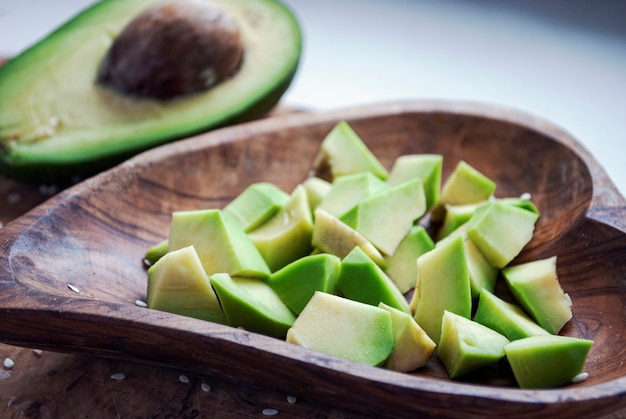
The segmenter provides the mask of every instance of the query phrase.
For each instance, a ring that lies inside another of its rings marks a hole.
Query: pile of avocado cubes
[[[579,379],[593,341],[557,334],[572,317],[571,300],[563,290],[556,275],[556,257],[509,265],[531,239],[540,213],[528,197],[494,198],[495,183],[464,161],[460,161],[442,186],[442,156],[433,154],[404,155],[397,158],[389,173],[346,122],[341,120],[324,139],[313,163],[312,175],[288,193],[268,182],[253,183],[224,208],[173,212],[169,238],[146,251],[148,267],[147,303],[150,308],[220,323],[275,337],[307,348],[360,363],[406,372],[422,368],[436,355],[453,379],[506,359],[520,388],[546,388],[564,385]],[[509,302],[494,293],[497,277],[501,276],[517,302]],[[440,226],[433,238],[420,221],[426,218]]]

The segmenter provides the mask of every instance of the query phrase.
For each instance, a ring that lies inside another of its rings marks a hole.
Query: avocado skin
[[[197,135],[212,130],[255,120],[265,116],[274,108],[293,81],[298,69],[302,46],[302,33],[297,19],[289,8],[277,0],[263,0],[267,3],[281,10],[285,19],[290,19],[294,48],[288,61],[274,84],[260,96],[252,94],[252,99],[240,104],[236,110],[227,112],[217,117],[211,115],[210,122],[197,121],[195,125],[181,127],[180,132],[161,136],[149,135],[122,150],[107,150],[105,146],[97,153],[87,153],[79,158],[67,159],[48,159],[40,160],[15,156],[5,142],[13,140],[2,138],[3,119],[0,113],[0,175],[11,178],[28,181],[62,181],[78,177],[85,178],[110,168],[145,150],[170,142]],[[48,39],[53,39],[66,32],[78,29],[81,16],[96,13],[98,9],[106,11],[108,3],[119,3],[119,0],[104,0],[80,13],[46,37],[0,67],[0,79],[15,76],[24,66],[37,65],[31,53],[44,48]],[[122,137],[118,142],[124,142]]]

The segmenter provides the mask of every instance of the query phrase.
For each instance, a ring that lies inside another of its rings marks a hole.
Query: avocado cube
[[[189,246],[169,252],[148,268],[147,303],[148,307],[153,309],[224,324],[226,320],[215,294],[210,284],[209,279],[193,246]]]
[[[295,316],[266,282],[256,278],[236,278],[224,273],[218,273],[210,276],[210,282],[218,298],[228,325],[235,327],[240,327],[246,330],[281,339],[285,338],[287,331],[295,321]]]
[[[286,341],[306,348],[359,363],[375,366],[383,365],[394,349],[394,339],[390,312],[381,308],[334,295],[317,291],[305,307],[287,333]]]
[[[451,205],[447,204],[445,207],[445,213],[443,221],[437,232],[436,240],[439,241],[443,239],[463,225],[471,218],[479,204]]]
[[[474,318],[475,321],[484,325],[498,332],[507,337],[511,341],[537,335],[548,334],[548,332],[540,326],[526,314],[521,307],[503,300],[488,290],[483,289],[480,294],[478,305]]]
[[[415,291],[410,305],[416,321],[427,333],[436,344],[440,341],[442,320],[445,310],[470,319],[472,304],[470,282],[462,236],[458,236],[440,243],[432,250],[424,254],[417,259],[417,277]]]
[[[506,204],[515,206],[526,210],[534,213],[540,216],[540,213],[538,209],[532,201],[528,198],[522,196],[520,197],[511,197],[499,198],[498,201]]]
[[[402,293],[406,293],[415,286],[417,275],[417,258],[435,247],[434,243],[424,227],[420,225],[414,225],[408,233],[402,240],[392,256],[384,256],[387,263],[386,273],[391,278]]]
[[[144,255],[144,259],[145,263],[149,266],[153,265],[157,261],[163,256],[167,253],[169,245],[167,239],[155,244],[147,249]]]
[[[556,335],[538,335],[514,341],[508,344],[504,348],[506,356],[518,384],[522,389],[540,389],[557,387],[571,383],[573,378],[582,372],[587,356],[593,344],[592,340]]]
[[[479,249],[493,267],[500,269],[504,267],[512,261],[532,239],[538,215],[530,211],[500,202],[494,201],[479,206],[467,223],[466,231],[468,236]]]
[[[439,221],[443,220],[445,213],[445,204],[456,205],[475,204],[489,199],[493,195],[497,184],[466,162],[461,159],[457,164],[452,172],[443,184],[438,203],[433,208],[431,212],[431,221]]]
[[[378,265],[371,260],[360,247],[355,247],[341,262],[337,282],[337,288],[343,296],[350,299],[376,306],[381,302],[400,310],[409,313],[408,303],[406,299],[393,282]]]
[[[569,295],[564,292],[559,282],[556,270],[557,257],[553,256],[549,258],[538,260],[504,268],[502,274],[509,288],[517,300],[540,326],[552,334],[557,334],[561,329],[572,317],[571,307],[572,303]]]
[[[311,241],[313,230],[313,222],[306,191],[302,185],[298,185],[293,191],[289,200],[280,211],[265,223],[248,233],[249,237],[261,254],[273,273],[293,261],[310,253],[312,249]]]
[[[332,183],[330,189],[317,207],[337,217],[341,217],[345,213],[361,201],[381,191],[388,189],[389,187],[386,183],[375,176],[370,172],[358,172],[360,173],[351,174],[339,177]]]
[[[426,365],[432,357],[435,349],[435,344],[409,313],[391,307],[381,302],[378,306],[390,312],[394,339],[394,347],[392,352],[383,367],[396,371],[403,372],[413,371]]]
[[[393,254],[400,242],[409,231],[416,220],[425,214],[426,206],[423,186],[420,179],[414,179],[392,187],[363,200],[339,218],[345,223],[356,230],[366,238],[384,254],[389,255]]]
[[[411,179],[421,179],[424,187],[426,202],[426,210],[432,208],[439,200],[441,185],[443,160],[443,156],[438,154],[411,154],[401,156],[396,159],[387,178],[387,183],[392,186],[397,185]]]
[[[303,181],[302,184],[307,193],[307,197],[311,211],[313,215],[315,211],[328,192],[329,192],[332,186],[329,182],[320,178],[312,176]]]
[[[499,333],[483,325],[469,319],[446,310],[442,318],[441,336],[437,350],[437,355],[444,365],[450,377],[454,379],[467,374],[487,365],[495,363],[505,356],[504,347],[510,342],[507,338]]]
[[[370,172],[380,179],[385,180],[388,176],[388,172],[362,140],[346,121],[339,121],[332,129],[323,140],[319,150],[313,161],[313,167],[315,175],[331,182],[338,177],[350,174],[365,172]]]
[[[467,236],[467,223],[462,225],[443,239],[437,242],[436,246],[453,239],[458,236],[462,238],[465,251],[467,267],[470,279],[470,284],[472,299],[477,299],[482,289],[486,289],[490,291],[494,290],[499,270],[493,267],[474,243]]]
[[[312,236],[312,245],[319,251],[332,254],[342,259],[350,253],[354,247],[359,247],[378,265],[383,269],[388,265],[385,259],[378,249],[359,233],[349,226],[334,216],[321,209],[316,209],[315,216],[314,228]]]
[[[336,282],[341,261],[337,256],[326,253],[305,256],[292,262],[276,272],[272,274],[268,281],[270,286],[287,306],[296,314],[299,314],[316,291],[321,291],[332,294],[336,293]]]
[[[235,276],[265,278],[269,277],[270,270],[262,256],[239,224],[230,216],[217,209],[208,209],[204,210],[178,211],[173,213],[168,242],[170,252],[193,244],[207,275],[224,272]]]
[[[266,182],[259,182],[249,186],[240,194],[227,205],[224,207],[223,211],[231,215],[242,227],[246,233],[247,233],[265,222],[275,214],[289,199],[289,195],[273,184]]]

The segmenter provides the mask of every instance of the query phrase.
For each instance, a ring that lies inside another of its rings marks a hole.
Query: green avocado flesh
[[[588,374],[582,372],[593,340],[558,335],[563,325],[573,319],[572,302],[557,274],[557,256],[510,264],[532,239],[540,212],[528,196],[495,198],[493,182],[464,163],[446,181],[448,192],[429,209],[426,191],[440,191],[442,159],[435,155],[398,156],[386,181],[375,175],[377,158],[348,126],[340,122],[321,143],[310,175],[331,174],[330,180],[310,176],[294,186],[290,195],[278,186],[263,181],[249,185],[222,208],[173,210],[168,237],[144,252],[144,263],[148,266],[147,303],[149,308],[213,321],[280,339],[307,349],[344,359],[399,372],[410,372],[422,368],[429,376],[438,362],[452,380],[461,379],[474,384],[503,383],[495,374],[505,373],[522,388],[550,388],[584,381]],[[441,224],[428,219],[438,207],[442,212]],[[325,364],[332,361],[306,354],[301,355]],[[472,187],[479,193],[465,196]]]
[[[99,66],[115,38],[137,14],[160,0],[104,0],[85,10],[0,68],[0,173],[17,178],[47,179],[94,173],[150,147],[226,125],[260,117],[273,107],[292,81],[299,63],[302,39],[299,24],[289,9],[276,0],[205,0],[217,5],[236,21],[243,46],[243,56],[238,70],[231,76],[205,91],[164,100],[135,98],[104,88],[96,83]]]

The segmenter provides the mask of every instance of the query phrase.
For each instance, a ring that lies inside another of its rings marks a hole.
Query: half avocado
[[[275,105],[293,80],[300,58],[302,38],[298,21],[286,6],[275,0],[196,0],[195,7],[210,6],[213,10],[188,13],[221,22],[226,18],[236,26],[237,41],[241,50],[236,63],[222,72],[217,82],[213,68],[201,72],[207,88],[162,94],[163,88],[156,94],[145,93],[145,79],[129,87],[107,82],[102,73],[111,72],[112,65],[105,67],[115,46],[137,17],[151,7],[160,7],[162,0],[104,0],[88,8],[0,68],[0,173],[11,177],[35,180],[65,178],[74,175],[89,175],[109,167],[141,151],[172,140],[186,137],[215,128],[261,117]],[[149,67],[151,60],[158,63],[186,48],[185,40],[181,45],[169,32],[161,37],[157,58],[149,51],[141,59],[129,60],[131,72]],[[182,2],[169,1],[158,17],[162,18]],[[216,55],[210,41],[199,46]],[[127,48],[127,56],[139,55],[135,46]],[[122,59],[116,70],[125,73]],[[156,85],[167,81],[147,81]],[[163,74],[162,67],[156,74]]]

